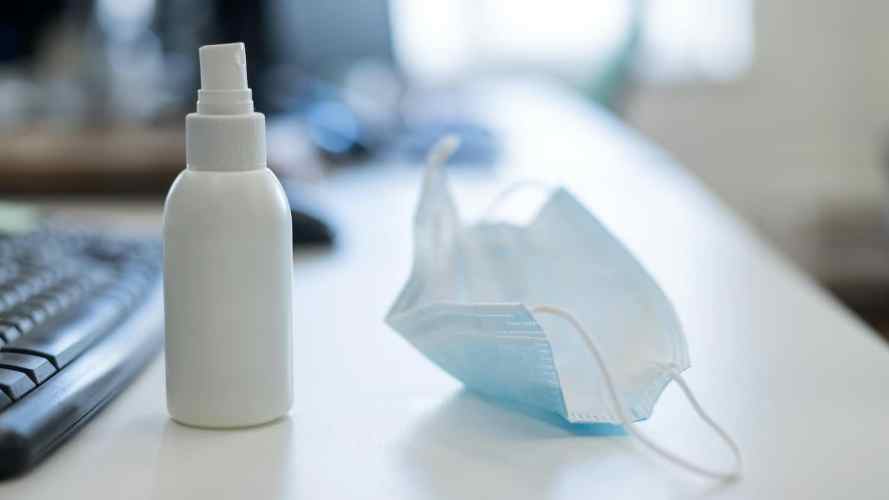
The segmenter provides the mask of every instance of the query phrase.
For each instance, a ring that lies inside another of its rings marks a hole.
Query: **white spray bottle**
[[[166,332],[166,378],[168,411],[174,420],[190,425],[206,427],[236,427],[254,425],[275,419],[287,413],[292,403],[292,253],[291,218],[287,199],[278,180],[266,166],[265,117],[253,110],[252,94],[247,84],[244,44],[236,43],[200,47],[201,88],[198,92],[197,112],[186,117],[187,165],[170,189],[164,209],[164,279]]]

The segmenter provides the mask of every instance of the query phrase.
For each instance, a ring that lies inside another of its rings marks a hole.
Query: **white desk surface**
[[[201,431],[174,424],[165,413],[162,359],[158,359],[124,393],[44,463],[21,479],[0,483],[0,499],[111,499],[134,498],[372,499],[789,498],[889,498],[889,349],[876,335],[778,255],[669,158],[611,118],[562,93],[543,87],[509,87],[482,94],[482,112],[505,136],[507,168],[489,172],[467,169],[453,174],[457,191],[474,211],[511,179],[531,176],[565,183],[633,249],[673,299],[685,328],[693,363],[686,377],[704,406],[737,439],[745,458],[744,480],[728,485],[700,479],[648,453],[631,438],[598,426],[575,428],[508,409],[475,396],[423,358],[381,321],[411,265],[410,224],[417,192],[419,169],[407,167],[355,170],[330,179],[321,189],[339,224],[341,243],[337,251],[298,256],[295,265],[295,405],[290,416],[270,425],[239,431]],[[671,385],[642,429],[687,455],[714,465],[728,463],[728,453],[697,418]]]

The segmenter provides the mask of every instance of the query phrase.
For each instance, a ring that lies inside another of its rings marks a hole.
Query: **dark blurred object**
[[[324,221],[305,211],[291,206],[292,223],[293,233],[293,242],[294,246],[332,246],[335,241],[334,234],[330,228]]]
[[[820,282],[845,304],[889,341],[889,201],[881,204],[859,202],[843,205],[833,205],[818,212],[814,227],[814,273]],[[889,147],[883,151],[884,173],[889,174]]]
[[[20,131],[5,135],[0,134],[0,194],[24,193],[59,194],[65,193],[117,195],[121,194],[165,192],[175,177],[184,167],[184,132],[178,128],[154,129],[123,126],[115,129],[91,129],[70,131],[41,128]]]
[[[836,207],[818,212],[814,232],[814,250],[815,274],[821,283],[846,305],[889,340],[889,234],[884,215],[877,206],[845,207]]]
[[[360,61],[372,60],[395,67],[395,62],[388,0],[326,0],[322,2],[310,0],[264,0],[267,5],[266,31],[269,35],[270,46],[274,47],[269,60],[257,61],[268,70],[280,66],[295,68],[302,72],[303,77],[317,78],[329,82],[342,82],[353,66]],[[271,113],[279,110],[265,109]]]
[[[163,342],[163,327],[161,270],[162,254],[160,242],[80,231],[52,229],[40,229],[21,233],[0,233],[0,252],[4,277],[3,305],[0,309],[1,364],[0,401],[0,475],[4,478],[21,473],[41,460],[79,429],[120,392],[158,354]]]
[[[456,159],[462,163],[488,164],[497,150],[492,134],[468,115],[454,113],[456,100],[446,97],[430,109],[447,111],[443,114],[429,113],[415,120],[417,105],[405,100],[406,86],[395,62],[388,0],[330,0],[325,2],[272,0],[238,2],[231,0],[141,0],[127,3],[110,0],[64,0],[10,5],[0,26],[0,67],[0,193],[163,193],[184,166],[183,116],[194,108],[198,78],[196,53],[199,45],[240,40],[246,43],[256,108],[269,117],[269,165],[284,177],[316,178],[321,166],[351,165],[395,151],[402,160],[419,161],[438,136],[451,132],[461,136],[464,145]],[[271,131],[272,123],[286,124]]]
[[[262,69],[256,93],[262,96],[262,110],[270,114],[291,115],[304,122],[306,134],[321,156],[330,162],[340,164],[359,160],[367,156],[381,140],[384,135],[375,121],[355,107],[344,90],[350,73],[356,65],[368,60],[395,69],[390,21],[389,2],[385,0],[330,0],[323,2],[300,1],[292,2],[278,0],[266,3],[269,14],[266,32],[274,49],[263,55],[268,59],[255,61]]]
[[[335,233],[327,222],[318,214],[317,203],[312,202],[292,184],[284,182],[284,188],[290,205],[292,220],[293,246],[310,246],[331,247],[335,242]]]
[[[37,2],[11,2],[3,4],[3,15],[0,19],[0,64],[22,63],[27,64],[34,59],[37,48],[51,21],[59,18],[67,1],[62,0],[48,0]]]
[[[182,117],[184,85],[191,87],[187,68],[164,54],[153,26],[159,4],[153,0],[118,2],[107,0],[20,3],[6,7],[0,31],[16,40],[4,55],[0,69],[0,191],[6,193],[123,193],[164,191],[183,165]],[[12,32],[6,22],[11,18]]]

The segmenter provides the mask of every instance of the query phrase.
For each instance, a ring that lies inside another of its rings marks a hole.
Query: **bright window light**
[[[516,71],[545,72],[580,82],[596,74],[596,68],[616,57],[631,55],[637,62],[637,75],[645,79],[658,81],[725,80],[737,78],[750,67],[753,50],[752,0],[549,0],[542,2],[510,0],[390,0],[396,52],[408,73],[423,80],[453,79],[481,73]]]
[[[752,63],[753,53],[753,16],[751,0],[648,0],[642,16],[642,48],[639,56],[637,69],[645,79],[664,81],[703,80],[730,80],[738,78],[746,72]]]

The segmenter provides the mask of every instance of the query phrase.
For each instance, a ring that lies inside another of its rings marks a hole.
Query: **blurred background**
[[[215,0],[48,0],[6,4],[0,16],[0,191],[5,199],[72,196],[147,197],[160,200],[184,161],[183,115],[193,109],[198,82],[197,47],[209,43],[245,41],[257,109],[268,115],[269,166],[296,183],[310,183],[342,168],[357,168],[381,157],[415,162],[440,134],[453,131],[464,137],[463,160],[481,166],[493,162],[498,152],[497,136],[458,102],[464,83],[486,78],[546,78],[559,81],[596,106],[604,107],[663,147],[750,221],[781,250],[875,326],[889,332],[889,237],[884,180],[889,153],[889,56],[889,35],[883,24],[889,4],[875,1],[849,3],[820,0],[550,0],[542,3],[501,0],[261,0],[250,2]]]

